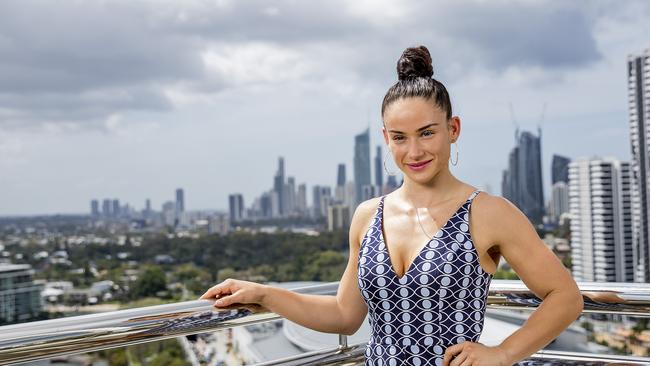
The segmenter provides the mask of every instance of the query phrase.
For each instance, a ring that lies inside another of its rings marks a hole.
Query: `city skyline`
[[[462,118],[459,164],[451,169],[460,179],[477,186],[488,184],[497,195],[508,151],[513,147],[514,123],[524,130],[536,129],[544,103],[547,107],[543,124],[542,159],[544,197],[550,197],[550,161],[553,153],[573,159],[596,155],[630,161],[628,104],[626,90],[627,57],[650,47],[646,38],[648,2],[562,4],[542,1],[528,4],[452,4],[422,5],[411,2],[372,7],[363,4],[315,2],[303,8],[277,0],[253,12],[246,4],[207,5],[193,2],[153,6],[147,3],[30,5],[28,1],[0,4],[1,35],[17,42],[0,44],[0,50],[7,64],[0,76],[0,216],[88,212],[90,199],[109,196],[142,208],[147,197],[157,209],[178,186],[190,192],[184,203],[189,210],[214,209],[227,211],[229,192],[240,192],[249,200],[265,189],[276,168],[271,157],[283,156],[300,183],[334,186],[336,165],[344,162],[352,176],[354,135],[370,127],[370,146],[383,145],[379,105],[386,90],[396,80],[394,65],[404,47],[423,43],[433,52],[435,76],[449,87],[455,113]],[[249,20],[254,26],[244,30],[227,19]],[[54,14],[64,21],[55,28],[47,20]],[[460,28],[447,19],[467,19]],[[141,18],[149,19],[154,28],[143,28]],[[521,28],[522,15],[532,20]],[[32,27],[35,18],[42,26]]]

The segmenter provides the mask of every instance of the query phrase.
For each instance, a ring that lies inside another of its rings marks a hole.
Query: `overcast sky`
[[[464,181],[500,194],[501,175],[514,142],[514,124],[509,104],[521,129],[535,130],[541,122],[545,185],[550,185],[550,160],[553,153],[575,158],[596,155],[630,159],[627,105],[626,58],[650,47],[650,2],[646,1],[489,1],[466,2],[362,1],[42,1],[0,1],[0,215],[19,215],[88,212],[90,199],[117,198],[141,209],[147,197],[158,210],[164,201],[174,199],[174,189],[184,187],[187,209],[226,209],[228,193],[243,192],[246,205],[271,186],[279,155],[285,157],[287,174],[308,185],[335,183],[337,163],[346,163],[348,177],[352,177],[353,137],[370,125],[373,155],[376,144],[382,144],[380,103],[388,87],[396,81],[395,64],[404,48],[424,43],[433,55],[435,75],[450,91],[454,112],[462,118],[459,164],[451,170]]]

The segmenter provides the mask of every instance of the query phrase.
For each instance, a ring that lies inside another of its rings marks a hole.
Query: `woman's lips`
[[[424,169],[432,160],[428,160],[428,161],[412,164],[405,164],[411,169],[417,171]]]

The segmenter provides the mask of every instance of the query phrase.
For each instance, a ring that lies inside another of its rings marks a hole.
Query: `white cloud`
[[[229,44],[210,47],[202,52],[202,58],[208,71],[215,74],[217,80],[223,80],[228,86],[243,86],[253,84],[277,83],[302,79],[313,71],[313,67],[310,63],[298,50],[262,42],[252,42],[239,45],[235,44]]]

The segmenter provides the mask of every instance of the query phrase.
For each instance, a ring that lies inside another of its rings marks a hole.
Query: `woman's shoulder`
[[[482,191],[474,199],[471,206],[472,220],[479,225],[490,231],[495,230],[505,230],[518,221],[523,214],[516,206],[507,199],[501,196],[496,195],[492,195],[486,192]]]
[[[491,214],[504,213],[511,210],[516,207],[510,201],[505,198],[501,196],[491,194],[485,191],[479,190],[481,194],[477,194],[473,201],[472,206],[472,210],[476,212]]]
[[[352,217],[350,227],[350,231],[351,237],[357,238],[360,242],[362,235],[369,226],[379,205],[380,201],[383,197],[375,197],[362,202],[357,206]]]
[[[376,211],[383,196],[375,197],[364,201],[359,204],[356,208],[352,218],[353,224],[355,220],[357,221],[365,221],[369,220],[373,216]]]

